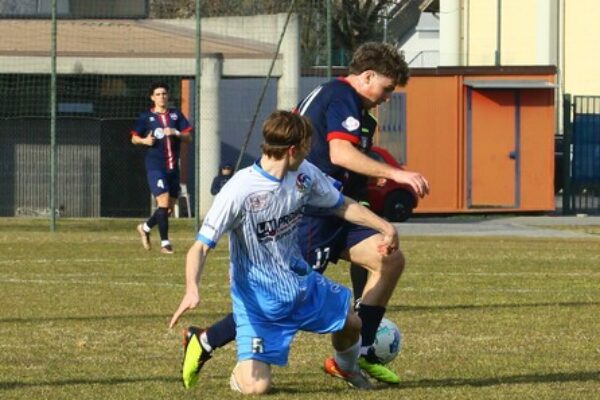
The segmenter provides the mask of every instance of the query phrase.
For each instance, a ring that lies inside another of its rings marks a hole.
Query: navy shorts
[[[147,179],[150,190],[155,197],[167,192],[168,192],[170,197],[177,198],[180,193],[180,176],[178,168],[170,171],[160,170],[153,170],[147,171]]]
[[[301,251],[307,262],[312,266],[314,270],[323,274],[329,262],[337,263],[340,256],[343,251],[350,248],[368,238],[379,233],[373,229],[350,223],[342,219],[335,216],[314,216],[304,215],[299,226],[299,234]]]

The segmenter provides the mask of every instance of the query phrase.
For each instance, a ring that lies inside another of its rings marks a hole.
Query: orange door
[[[468,87],[467,98],[467,204],[469,208],[490,208],[517,207],[519,200],[518,186],[519,100],[518,91],[509,89],[495,90],[475,90]]]

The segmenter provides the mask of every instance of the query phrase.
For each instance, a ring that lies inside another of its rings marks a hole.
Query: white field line
[[[577,277],[581,276],[586,277],[592,277],[596,276],[600,277],[600,272],[597,273],[593,272],[521,272],[415,272],[407,271],[406,273],[410,275],[435,276],[506,276],[510,277],[515,276],[554,276]]]
[[[150,287],[159,287],[180,288],[185,287],[185,284],[176,284],[160,282],[159,283],[139,282],[117,282],[85,280],[58,280],[36,279],[24,279],[10,278],[8,279],[0,279],[0,283],[30,284],[38,284],[51,285],[55,284],[60,285],[86,285],[109,286],[127,286]]]
[[[21,264],[34,264],[57,263],[85,264],[86,263],[113,263],[118,264],[120,260],[113,258],[66,258],[47,259],[22,259],[0,260],[0,265]],[[159,263],[165,259],[158,258],[127,258],[127,262],[133,261],[135,262],[142,261],[146,262],[151,261],[155,261]],[[216,257],[210,257],[211,260],[219,261],[229,260],[229,257]]]
[[[121,282],[82,280],[57,280],[35,279],[19,279],[13,278],[11,279],[0,279],[0,284],[15,284],[19,285],[23,284],[28,285],[32,284],[47,285],[59,285],[63,286],[72,285],[86,285],[97,286],[120,287],[150,287],[175,288],[180,290],[186,287],[184,283],[179,284],[163,282]],[[204,289],[211,289],[223,287],[227,285],[212,284],[204,285]],[[205,296],[202,300],[203,304],[217,302],[212,300],[210,296]]]
[[[406,287],[400,287],[396,290],[401,291],[420,292],[438,292],[442,293],[447,292],[466,292],[470,293],[477,292],[502,293],[572,293],[574,289],[567,289],[555,290],[544,288],[507,288],[509,287],[502,288],[479,288],[466,286],[454,288],[452,288],[417,287],[408,286]],[[586,288],[585,292],[596,291],[600,291],[600,287],[596,288]]]
[[[182,288],[186,286],[183,283],[179,284],[160,282],[156,283],[152,282],[118,282],[86,280],[58,280],[36,279],[25,279],[10,278],[6,279],[0,279],[0,283],[55,285],[85,285],[108,286],[122,286],[155,287]],[[550,292],[555,293],[571,293],[572,290],[551,290],[544,288],[533,289],[531,288],[479,288],[471,287],[449,288],[419,287],[400,287],[398,291],[425,292],[467,292],[471,293],[476,292],[507,293],[538,293],[542,292],[546,293]],[[211,284],[203,286],[206,288],[223,286],[218,284]],[[586,291],[600,291],[600,286],[596,289],[587,287]]]
[[[578,277],[582,276],[587,277],[596,277],[600,276],[600,272],[536,272],[532,271],[514,272],[455,272],[433,271],[429,272],[407,271],[406,274],[418,276],[491,276],[500,277],[505,276],[509,277],[516,276],[551,276]],[[23,264],[69,263],[70,264],[102,263],[119,264],[119,260],[114,258],[65,258],[45,259],[26,259],[0,260],[0,265]],[[127,262],[140,262],[161,263],[164,259],[158,258],[127,258]],[[220,261],[229,261],[229,256],[216,256],[208,258],[211,260]],[[85,273],[81,275],[89,276],[94,274]],[[53,272],[52,276],[57,276]],[[132,274],[136,276],[140,274]]]

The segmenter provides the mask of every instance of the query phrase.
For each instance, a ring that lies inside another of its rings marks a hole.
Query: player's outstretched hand
[[[429,184],[426,178],[422,174],[415,172],[398,169],[397,168],[394,178],[395,181],[402,184],[407,184],[411,186],[414,191],[418,196],[422,198],[428,194],[429,194]]]
[[[384,234],[380,243],[378,247],[378,251],[381,255],[385,256],[389,255],[399,249],[399,239],[397,233],[394,228],[394,233]]]
[[[172,317],[168,328],[173,328],[181,316],[187,311],[193,309],[197,307],[199,303],[199,297],[198,293],[189,293],[187,291],[181,302],[178,308]]]
[[[148,146],[153,146],[156,140],[156,139],[153,135],[149,135],[144,138],[144,143]]]

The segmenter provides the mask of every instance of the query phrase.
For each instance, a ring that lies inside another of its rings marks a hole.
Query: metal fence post
[[[201,225],[200,206],[200,158],[201,150],[200,143],[201,121],[201,113],[200,109],[201,91],[202,60],[201,41],[202,37],[201,28],[201,0],[195,0],[196,33],[195,44],[196,44],[195,55],[196,59],[194,88],[195,94],[195,107],[194,111],[195,119],[194,124],[195,128],[194,135],[194,156],[195,174],[195,191],[194,195],[195,201],[194,222],[194,227],[196,232],[200,230]]]
[[[56,191],[57,187],[56,178],[57,151],[56,140],[56,110],[57,90],[56,86],[57,72],[56,68],[57,48],[57,0],[53,0],[51,5],[52,9],[51,14],[51,65],[50,88],[50,188],[49,199],[50,221],[50,228],[51,232],[56,232],[56,199],[57,195]]]
[[[330,80],[332,76],[332,65],[333,59],[332,61],[333,56],[332,43],[333,43],[332,36],[332,7],[331,0],[326,0],[326,28],[327,32],[326,36],[327,54],[327,79]]]

